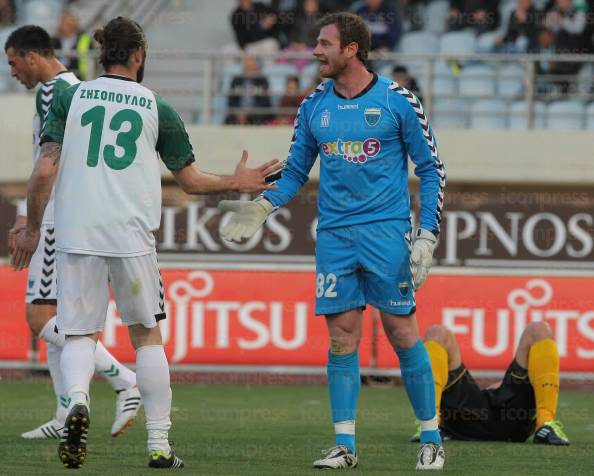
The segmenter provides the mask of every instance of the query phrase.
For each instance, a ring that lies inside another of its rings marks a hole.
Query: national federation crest
[[[375,126],[379,123],[381,116],[381,109],[379,108],[366,108],[364,111],[364,117],[366,122],[370,127],[374,127]]]
[[[329,127],[330,117],[330,111],[326,109],[322,112],[321,117],[320,127],[324,128],[328,128]]]

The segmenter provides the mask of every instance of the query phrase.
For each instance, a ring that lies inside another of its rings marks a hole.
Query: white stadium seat
[[[489,66],[483,65],[474,65],[472,66],[467,66],[463,68],[459,79],[459,93],[461,97],[493,97],[496,92],[495,70]]]
[[[476,38],[473,32],[464,30],[466,31],[449,32],[442,35],[440,39],[440,54],[470,54],[475,52],[476,46]]]
[[[449,9],[449,2],[446,0],[433,0],[435,1],[430,1],[425,10],[425,29],[433,33],[440,34],[445,32],[447,16]]]
[[[439,98],[434,101],[431,120],[433,128],[440,129],[465,129],[468,125],[468,105],[466,99],[456,98]]]
[[[499,130],[507,128],[507,105],[503,100],[497,99],[482,99],[476,101],[471,105],[470,112],[470,126],[472,129],[483,130]]]
[[[498,72],[497,89],[498,96],[508,98],[515,98],[521,96],[524,91],[524,85],[526,73],[523,66],[516,64],[502,65]]]
[[[585,128],[589,130],[594,130],[594,103],[591,103],[587,105],[586,110],[586,115],[585,117],[586,121]]]
[[[508,112],[508,120],[509,128],[513,130],[528,130],[528,103],[525,101],[515,101],[510,104]],[[534,129],[539,130],[545,129],[546,121],[546,104],[538,101],[534,103]]]
[[[584,126],[584,122],[585,106],[583,102],[575,100],[564,100],[550,103],[547,108],[547,129],[552,130],[581,130]]]

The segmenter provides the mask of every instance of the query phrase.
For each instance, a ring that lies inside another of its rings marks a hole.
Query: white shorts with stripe
[[[31,259],[28,269],[28,275],[27,288],[25,300],[26,304],[56,304],[56,254],[54,229],[53,225],[42,225],[40,229],[40,240],[38,246]]]
[[[57,251],[58,283],[57,299],[59,303],[56,324],[59,332],[69,335],[85,335],[103,330],[109,303],[109,282],[111,284],[117,307],[121,314],[122,322],[126,325],[140,324],[147,328],[155,327],[159,320],[166,318],[163,286],[155,252],[143,256],[124,258],[76,254]]]

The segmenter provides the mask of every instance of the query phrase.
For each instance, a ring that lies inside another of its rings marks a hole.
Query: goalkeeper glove
[[[414,285],[415,289],[419,289],[424,282],[429,272],[429,270],[432,264],[434,251],[438,243],[437,237],[431,232],[420,227],[417,231],[410,258],[414,279]]]
[[[254,235],[270,214],[274,211],[274,207],[269,201],[262,197],[258,197],[254,201],[224,200],[218,204],[218,208],[224,211],[228,211],[235,212],[228,223],[222,230],[221,234],[224,239],[228,241],[235,241],[239,242],[245,238],[249,238]]]

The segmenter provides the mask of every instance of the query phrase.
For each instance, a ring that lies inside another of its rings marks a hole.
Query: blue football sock
[[[347,355],[336,355],[329,351],[327,372],[332,420],[334,423],[343,422],[354,422],[356,418],[356,408],[360,390],[360,378],[358,352]],[[351,451],[356,452],[355,439],[354,430],[353,434],[339,433],[336,434],[336,444],[348,447]]]
[[[434,382],[430,359],[425,347],[420,339],[412,347],[405,349],[401,349],[396,351],[399,358],[402,378],[407,393],[415,414],[416,418],[422,422],[427,422],[435,419],[435,423],[434,428],[428,429],[424,429],[421,433],[421,443],[432,442],[437,444],[441,444],[441,438],[437,427]]]

